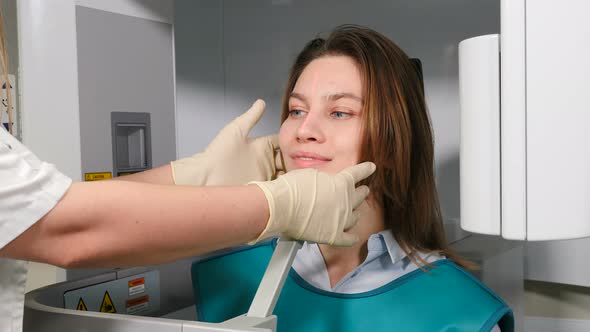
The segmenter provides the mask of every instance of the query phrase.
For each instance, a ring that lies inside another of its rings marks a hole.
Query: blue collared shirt
[[[389,229],[370,236],[367,243],[368,254],[364,262],[345,276],[335,285],[331,288],[327,267],[317,244],[305,242],[294,259],[293,268],[302,278],[312,285],[320,289],[340,293],[359,293],[373,290],[390,282],[418,268],[409,258],[399,245]],[[444,258],[434,253],[427,254],[420,253],[421,257],[429,263]]]

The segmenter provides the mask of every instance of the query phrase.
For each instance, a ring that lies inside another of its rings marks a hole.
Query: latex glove
[[[359,213],[355,210],[365,199],[369,193],[369,189],[366,185],[356,188],[356,183],[370,176],[375,170],[376,166],[369,161],[346,169],[336,174],[324,173],[312,168],[290,171],[273,181],[261,182],[252,182],[262,189],[268,201],[270,216],[267,226],[258,239],[248,244],[253,244],[263,239],[277,235],[281,233],[295,239],[339,246],[350,246],[358,241],[358,236],[344,232],[355,225],[359,218]]]
[[[259,120],[265,111],[265,104],[263,100],[258,99],[249,110],[224,127],[204,151],[193,156],[171,162],[174,183],[178,185],[208,186],[215,185],[242,185],[252,181],[264,181],[271,180],[276,172],[275,163],[275,148],[278,148],[278,139],[277,135],[253,138],[248,138],[249,133]]]

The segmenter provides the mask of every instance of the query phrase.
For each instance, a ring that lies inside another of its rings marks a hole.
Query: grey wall
[[[386,35],[402,47],[410,56],[420,58],[424,65],[426,93],[435,132],[437,173],[441,201],[445,216],[450,219],[459,218],[459,156],[460,122],[459,111],[457,49],[459,41],[474,36],[499,32],[499,0],[462,0],[442,1],[438,0],[404,1],[374,0],[365,1],[307,0],[175,0],[175,35],[177,86],[177,128],[179,156],[186,156],[203,149],[223,125],[247,109],[257,97],[267,101],[267,113],[253,133],[259,135],[278,131],[281,99],[289,67],[297,54],[306,42],[321,33],[327,33],[335,26],[347,23],[366,25]]]
[[[204,149],[208,143],[229,119],[240,113],[240,110],[224,109],[225,96],[223,35],[222,31],[223,19],[220,2],[215,0],[203,1],[182,0],[175,2],[175,16],[174,27],[176,74],[176,93],[178,157],[186,157]],[[245,105],[239,109],[244,109]]]
[[[110,112],[114,111],[125,112],[149,112],[151,116],[152,164],[155,168],[175,159],[176,151],[174,105],[173,32],[170,24],[89,8],[76,6],[78,63],[82,172],[96,172],[113,171]]]

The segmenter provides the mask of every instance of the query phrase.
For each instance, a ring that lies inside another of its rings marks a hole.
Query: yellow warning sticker
[[[107,313],[116,313],[116,310],[108,291],[105,291],[105,294],[102,301],[100,312]]]
[[[97,173],[85,173],[85,181],[96,181],[110,179],[112,178],[112,173],[110,172],[101,172]]]
[[[80,297],[76,310],[81,311],[88,311],[88,310],[82,298]]]

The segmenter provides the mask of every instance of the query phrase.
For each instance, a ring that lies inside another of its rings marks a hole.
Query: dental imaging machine
[[[84,0],[25,1],[17,1],[18,41],[19,135],[41,159],[51,161],[75,180],[91,180],[114,177],[155,167],[203,149],[219,125],[237,116],[228,110],[242,110],[252,97],[265,97],[270,109],[279,107],[283,80],[292,58],[308,39],[342,23],[364,24],[392,37],[409,55],[421,60],[425,90],[437,139],[438,185],[446,215],[445,228],[451,248],[482,266],[475,274],[509,304],[516,317],[516,331],[521,331],[524,314],[523,279],[545,279],[542,267],[568,276],[585,275],[567,270],[580,267],[553,269],[550,255],[541,259],[532,252],[526,253],[525,241],[560,240],[590,237],[590,155],[587,146],[590,139],[590,114],[587,102],[590,72],[590,47],[584,42],[590,35],[590,23],[585,16],[590,10],[588,1],[512,0],[458,1],[451,3],[376,0],[349,2],[336,12],[331,1],[293,0],[160,1],[140,0],[102,1]],[[217,324],[198,322],[191,278],[191,265],[208,257],[196,257],[158,266],[107,270],[65,270],[65,281],[26,293],[24,328],[25,332],[74,331],[103,332],[276,331],[278,317],[273,316],[273,310],[300,243],[286,239],[279,241],[248,313]],[[270,132],[279,123],[278,114],[268,114],[269,122],[258,124]],[[285,22],[305,16],[306,25],[286,28]],[[56,142],[73,142],[68,152]],[[51,94],[46,87],[57,85],[59,94]]]

